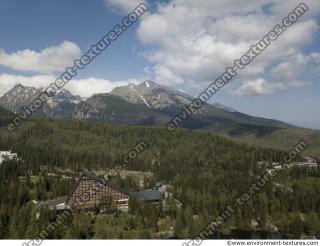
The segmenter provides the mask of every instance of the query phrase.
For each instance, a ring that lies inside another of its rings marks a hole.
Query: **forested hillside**
[[[272,131],[268,132],[261,136],[249,135],[238,135],[231,138],[234,140],[240,140],[240,142],[244,142],[253,146],[268,147],[272,146],[274,148],[285,150],[289,150],[297,142],[302,139],[307,142],[308,142],[309,146],[305,153],[306,155],[310,155],[320,159],[320,130],[315,130],[299,128],[288,128],[286,129],[276,129]]]
[[[94,171],[105,170],[110,167],[131,149],[141,140],[152,143],[126,169],[153,173],[153,177],[148,181],[150,188],[152,182],[160,181],[169,185],[173,197],[167,201],[166,209],[147,205],[137,204],[127,213],[117,212],[107,214],[76,212],[72,218],[47,237],[52,238],[159,238],[169,236],[175,238],[191,238],[216,217],[256,180],[256,175],[263,175],[267,170],[258,167],[257,162],[262,161],[270,162],[281,161],[286,152],[268,148],[257,148],[238,143],[210,133],[182,130],[170,133],[164,129],[149,127],[139,127],[117,126],[75,121],[48,121],[34,120],[26,122],[15,132],[11,133],[0,127],[0,149],[16,151],[24,161],[16,163],[12,162],[0,164],[0,238],[28,238],[36,236],[49,221],[54,221],[57,212],[45,211],[37,221],[35,217],[36,206],[32,200],[39,201],[57,198],[68,195],[76,178],[84,168]],[[235,230],[250,232],[257,230],[270,231],[275,228],[284,237],[298,238],[304,235],[320,237],[320,199],[318,195],[320,190],[320,169],[293,168],[282,172],[258,194],[241,207],[236,212],[219,230],[225,237]],[[137,185],[130,177],[124,178],[117,176],[112,180],[129,189],[136,189]]]

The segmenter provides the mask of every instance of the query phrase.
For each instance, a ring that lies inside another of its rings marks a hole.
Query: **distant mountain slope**
[[[77,104],[80,103],[81,99],[79,96],[75,96],[66,90],[64,89],[59,91],[51,98],[47,102],[42,108],[35,112],[34,116],[41,116],[59,118],[71,118],[74,110]],[[29,87],[18,84],[0,98],[0,106],[16,114],[20,113],[23,107],[28,105],[44,90],[33,87]]]
[[[110,94],[116,95],[131,103],[142,104],[151,109],[157,110],[171,116],[171,117],[178,113],[182,106],[191,103],[194,98],[191,96],[171,88],[159,85],[152,81],[146,81],[138,85],[131,84],[126,86],[115,88]],[[238,124],[244,124],[252,126],[283,128],[292,127],[291,125],[280,121],[255,117],[241,113],[233,109],[217,103],[215,104],[206,104],[195,114],[193,118],[185,122],[185,127],[192,128],[211,128],[215,129],[233,127]]]
[[[146,81],[138,85],[132,84],[116,88],[109,93],[96,94],[84,101],[78,96],[74,96],[68,91],[63,89],[57,92],[34,116],[69,119],[73,118],[79,120],[96,121],[116,124],[139,125],[152,125],[165,126],[174,116],[178,114],[182,107],[191,103],[194,99],[193,97],[175,89],[160,85],[152,81]],[[280,128],[291,128],[292,126],[280,121],[255,117],[238,112],[233,109],[217,103],[215,104],[206,104],[193,115],[194,116],[183,123],[182,127],[193,129],[201,129],[213,131],[234,136],[241,135],[255,135],[259,136],[270,132]],[[12,89],[0,98],[0,106],[14,113],[19,113],[23,107],[31,103],[43,90],[31,87],[27,87],[19,84]]]
[[[183,106],[191,102],[193,98],[190,96],[178,91],[174,89],[159,85],[152,81],[146,81],[138,85],[131,84],[127,86],[118,87],[112,90],[110,94],[118,96],[127,101],[131,103],[136,103],[145,104],[148,108],[155,109],[168,109],[172,110],[179,109]]]
[[[181,107],[191,102],[194,98],[179,91],[167,87],[161,86],[151,81],[147,81],[137,85],[132,85],[116,88],[110,93],[96,94],[84,101],[80,97],[72,95],[68,90],[60,90],[37,115],[58,118],[127,125],[142,125],[159,126],[164,127],[179,111]],[[184,123],[183,127],[191,129],[199,129],[217,133],[254,146],[271,147],[286,150],[288,150],[303,138],[310,145],[305,154],[320,158],[320,131],[317,131],[295,127],[286,123],[275,120],[256,117],[244,114],[220,104],[207,104],[195,115]],[[19,109],[23,106],[28,105],[35,96],[43,90],[39,89],[18,85],[0,98],[0,127],[9,123],[15,115],[13,112],[19,113]]]
[[[27,87],[20,84],[17,84],[9,91],[1,97],[0,98],[0,106],[14,113],[19,113],[24,106],[26,106],[32,102],[40,93],[40,91],[34,87]]]
[[[138,104],[130,103],[120,98],[120,97],[108,94],[96,94],[85,101],[80,103],[77,107],[73,115],[73,119],[93,121],[114,123],[118,124],[139,125],[156,125],[163,124],[171,119],[166,115],[149,109],[142,104]]]

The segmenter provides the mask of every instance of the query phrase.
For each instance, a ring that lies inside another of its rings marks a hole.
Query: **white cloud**
[[[285,0],[283,1],[273,0],[274,3],[271,7],[271,12],[275,15],[283,17],[288,15],[288,13],[301,3],[303,3],[307,5],[309,9],[307,14],[308,15],[303,18],[309,18],[318,16],[320,12],[320,1],[316,0],[306,0],[302,1],[294,0]]]
[[[130,83],[134,83],[135,84],[141,83],[141,81],[135,79],[131,79],[124,81],[114,81],[108,80],[91,77],[89,78],[76,80],[72,80],[66,87],[66,89],[70,90],[73,94],[79,95],[82,97],[86,98],[98,93],[105,93],[109,92],[116,87],[127,85]]]
[[[279,63],[279,64],[271,70],[272,75],[279,78],[283,79],[287,81],[292,81],[300,74],[304,72],[308,72],[307,73],[315,71],[319,68],[320,64],[320,53],[312,53],[309,55],[305,55],[301,53],[290,56],[285,62]]]
[[[104,0],[107,6],[107,7],[111,7],[113,9],[122,13],[127,13],[127,14],[136,8],[139,4],[144,3],[146,4],[147,3],[146,0]]]
[[[126,81],[114,81],[103,79],[91,77],[85,79],[73,80],[68,83],[65,88],[69,90],[74,94],[85,98],[97,93],[103,93],[110,92],[114,88],[120,86],[126,85],[129,83],[139,84],[141,81],[133,79],[130,79]],[[20,83],[26,86],[34,87],[38,88],[42,87],[44,88],[54,82],[56,78],[54,76],[46,75],[25,76],[21,76],[9,74],[0,74],[0,95],[4,94],[11,89],[17,84]]]
[[[240,86],[239,86],[235,89],[231,91],[231,95],[232,94],[239,97],[247,97],[252,96],[263,95],[273,93],[275,89],[283,89],[283,88],[281,84],[274,84],[272,85],[266,82],[263,78],[258,78],[260,79],[246,81],[242,82]]]
[[[39,52],[32,50],[28,49],[17,51],[13,53],[9,54],[1,48],[0,51],[0,65],[11,68],[12,69],[24,71],[28,71],[40,73],[51,73],[55,72],[62,71],[67,67],[73,64],[73,60],[79,57],[81,53],[80,49],[77,45],[73,43],[68,41],[63,41],[60,45],[56,46],[52,46],[44,49]]]
[[[278,64],[272,69],[270,73],[275,81],[282,81],[280,82],[269,82],[262,78],[255,79],[249,80],[244,80],[236,85],[232,86],[228,89],[229,94],[239,97],[246,97],[262,95],[269,94],[273,93],[277,91],[286,90],[290,88],[296,88],[306,86],[311,84],[311,82],[298,80],[296,78],[304,72],[316,72],[317,67],[319,67],[320,57],[320,53],[313,53],[309,55],[304,55],[301,53],[289,56],[285,61]]]
[[[180,77],[173,74],[171,70],[169,68],[159,65],[159,66],[155,68],[155,71],[156,81],[162,81],[162,84],[170,85],[171,83],[178,84],[183,84],[183,78]]]
[[[186,88],[194,88],[198,86],[198,90],[205,88],[208,83],[216,78],[229,66],[233,64],[233,60],[240,57],[255,43],[263,37],[301,2],[294,0],[264,0],[260,1],[248,0],[240,0],[236,1],[230,0],[219,1],[197,0],[173,0],[168,3],[159,4],[156,11],[143,19],[140,23],[137,34],[141,42],[152,48],[143,54],[148,60],[154,64],[153,71],[155,80],[159,83],[178,87],[182,85]],[[275,42],[268,49],[243,71],[239,75],[238,79],[246,81],[241,90],[248,88],[249,94],[253,91],[261,92],[261,94],[271,93],[282,88],[291,88],[288,81],[273,79],[273,81],[282,81],[285,85],[281,86],[277,83],[271,86],[264,78],[268,72],[269,68],[278,64],[288,62],[296,54],[303,54],[303,48],[313,41],[313,35],[318,31],[318,25],[315,16],[320,13],[320,5],[318,0],[307,0],[310,11]],[[300,81],[293,76],[291,82]],[[247,81],[259,81],[251,84]]]
[[[294,55],[290,57],[291,58],[277,65],[276,67],[272,69],[271,73],[275,76],[283,79],[290,80],[294,79],[296,75],[303,71],[307,65],[310,59],[308,56],[304,56],[304,55],[300,53],[301,54]]]
[[[239,97],[247,97],[263,95],[270,94],[280,90],[285,90],[289,88],[296,87],[300,87],[304,86],[309,85],[309,82],[299,81],[291,81],[291,83],[277,82],[268,82],[263,78],[260,78],[252,80],[242,81],[239,86],[234,86],[235,88],[234,89],[229,91],[230,94]]]

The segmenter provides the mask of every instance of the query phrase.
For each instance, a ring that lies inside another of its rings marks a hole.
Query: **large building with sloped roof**
[[[74,186],[72,191],[68,197],[46,202],[40,203],[39,208],[44,208],[46,207],[58,209],[68,208],[75,209],[88,209],[96,207],[107,199],[111,197],[114,205],[119,209],[124,211],[128,210],[129,206],[129,200],[134,199],[147,202],[158,203],[161,201],[163,196],[161,192],[157,190],[150,190],[130,192],[118,186],[111,183],[104,178],[100,176],[96,176],[92,173],[88,171],[84,171],[79,178],[77,182]]]

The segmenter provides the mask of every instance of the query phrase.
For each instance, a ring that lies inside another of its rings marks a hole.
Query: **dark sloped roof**
[[[131,192],[132,196],[133,196],[139,200],[145,200],[149,201],[156,200],[161,200],[162,196],[160,192],[155,190],[146,190],[148,191],[143,191]]]
[[[41,209],[48,207],[52,207],[62,203],[65,203],[67,201],[67,197],[64,197],[57,199],[43,202],[39,203],[38,208]]]
[[[84,176],[97,181],[114,189],[115,190],[116,190],[129,196],[132,194],[128,191],[118,186],[107,181],[104,177],[100,176],[96,176],[92,173],[88,171],[85,171],[84,174]]]

